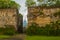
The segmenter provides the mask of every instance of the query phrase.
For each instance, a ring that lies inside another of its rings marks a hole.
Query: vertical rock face
[[[20,13],[19,15],[18,18],[19,16],[18,21],[18,27],[17,28],[19,33],[23,33],[23,17]]]
[[[54,17],[53,14],[60,11],[60,7],[41,7],[37,6],[39,7],[28,7],[28,26],[32,23],[34,22],[40,25],[40,26],[43,25],[49,24],[51,21],[55,21],[58,20],[58,17]]]
[[[17,14],[17,9],[0,9],[0,27],[4,27],[4,25],[12,25],[16,27],[17,25],[17,19],[18,15],[17,17],[18,12]]]

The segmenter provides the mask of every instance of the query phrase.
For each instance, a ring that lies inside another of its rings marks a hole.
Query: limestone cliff
[[[28,26],[33,22],[34,22],[40,25],[40,26],[43,25],[49,24],[50,22],[58,20],[60,18],[58,16],[56,17],[53,16],[53,14],[60,11],[60,7],[42,7],[36,6],[38,7],[28,7]]]

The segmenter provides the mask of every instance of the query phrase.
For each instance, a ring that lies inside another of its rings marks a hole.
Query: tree
[[[26,0],[26,6],[28,7],[37,5],[35,4],[37,3],[33,0]]]
[[[45,0],[36,0],[39,2],[43,2]]]
[[[19,8],[21,6],[15,2],[16,1],[8,0],[0,0],[0,8]]]
[[[60,6],[60,1],[58,0],[56,2],[56,6]]]
[[[44,5],[43,6],[52,6],[53,5],[53,6],[60,6],[60,0],[37,0],[39,2],[39,4],[41,4],[41,5],[38,6]],[[42,2],[43,2],[43,3]],[[42,3],[42,4],[41,3]]]

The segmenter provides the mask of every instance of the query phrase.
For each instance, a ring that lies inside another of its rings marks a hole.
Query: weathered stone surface
[[[16,26],[17,24],[17,16],[18,18],[17,14],[18,16],[17,9],[13,9],[7,8],[9,9],[0,9],[0,27],[4,27],[4,25],[13,25],[14,27],[18,27]]]
[[[54,21],[58,20],[58,17],[54,17],[53,14],[56,12],[60,11],[60,7],[57,7],[53,8],[55,7],[48,8],[46,7],[42,8],[38,6],[39,7],[28,7],[28,26],[33,22],[38,23],[36,24],[43,25],[48,24],[52,21]],[[38,13],[42,12],[44,14],[41,15]]]

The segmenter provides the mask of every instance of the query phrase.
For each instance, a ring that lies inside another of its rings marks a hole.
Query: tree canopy
[[[35,5],[42,6],[60,6],[60,0],[37,0],[38,4],[36,4],[35,0],[26,0],[26,5],[29,6],[35,6],[33,5],[37,6]]]
[[[21,6],[15,2],[16,1],[8,0],[0,0],[0,8],[19,8]]]
[[[31,6],[35,6],[36,2],[33,0],[26,0],[26,6],[29,6],[27,7]]]
[[[17,14],[20,16],[18,17],[23,17],[21,13]]]
[[[60,0],[36,0],[39,2],[39,5],[42,1],[43,3],[39,6],[43,5],[44,6],[60,6]]]

